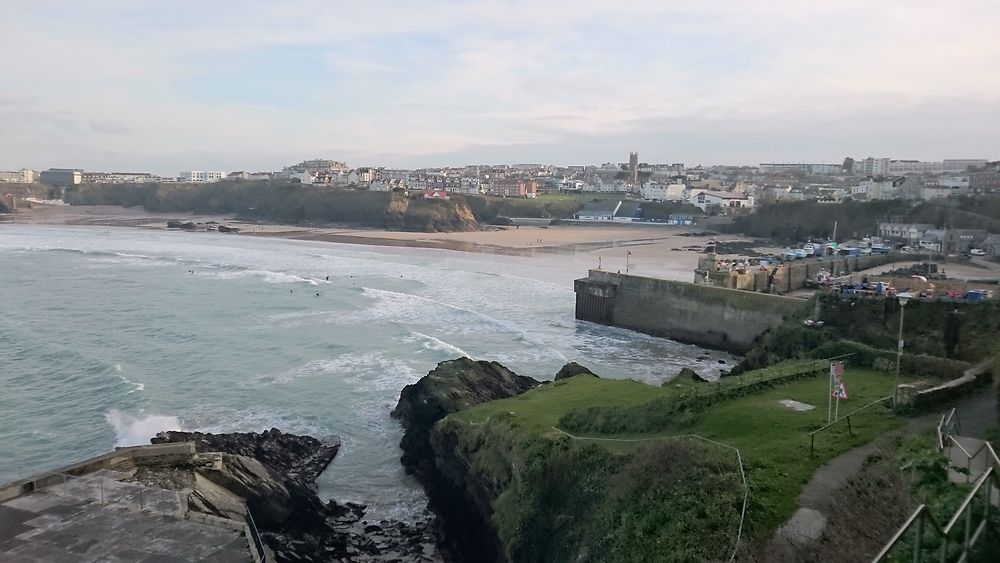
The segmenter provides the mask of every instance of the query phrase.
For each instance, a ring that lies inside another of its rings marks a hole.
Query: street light
[[[898,402],[898,387],[899,383],[901,359],[904,347],[903,332],[905,306],[911,297],[907,291],[896,296],[900,306],[900,319],[898,337],[897,358],[894,384],[895,382],[894,393],[894,403]]]

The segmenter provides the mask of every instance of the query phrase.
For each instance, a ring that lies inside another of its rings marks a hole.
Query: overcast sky
[[[459,1],[432,0],[272,1],[0,0],[0,169],[66,167],[175,174],[183,169],[269,170],[315,156],[344,160],[353,165],[419,166],[541,162],[576,164],[626,161],[628,150],[639,150],[641,161],[750,164],[774,161],[838,162],[847,155],[926,159],[1000,157],[1000,8],[998,0],[839,0],[833,3],[798,0],[553,0]]]

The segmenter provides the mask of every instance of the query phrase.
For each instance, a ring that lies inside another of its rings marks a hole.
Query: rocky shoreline
[[[311,437],[294,435],[273,429],[260,433],[207,434],[196,432],[161,432],[151,440],[155,444],[194,441],[197,453],[193,463],[140,468],[133,480],[166,488],[188,490],[189,510],[241,521],[249,509],[264,542],[278,562],[332,561],[369,561],[430,562],[443,561],[437,549],[437,519],[430,515],[424,520],[413,523],[390,520],[370,521],[365,518],[365,506],[352,503],[322,502],[317,495],[314,481],[335,457],[340,447],[340,439],[334,438],[322,442]]]
[[[475,478],[450,434],[435,431],[435,423],[450,414],[486,402],[515,396],[546,383],[514,373],[499,363],[461,358],[443,362],[413,385],[406,385],[392,414],[404,428],[401,463],[423,486],[430,501],[426,518],[417,522],[365,519],[365,505],[320,500],[314,482],[336,457],[342,443],[336,436],[320,440],[270,429],[262,433],[214,434],[176,431],[162,432],[150,440],[154,444],[193,442],[196,452],[193,457],[140,466],[131,479],[151,486],[187,491],[188,510],[242,522],[250,513],[274,561],[294,563],[311,561],[392,562],[506,562],[507,556],[491,519],[492,503],[501,492],[496,484]],[[582,374],[597,377],[586,368],[577,364],[566,364],[555,379],[560,380]]]

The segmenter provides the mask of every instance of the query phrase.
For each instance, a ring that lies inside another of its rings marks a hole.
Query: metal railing
[[[254,521],[252,514],[248,506],[246,508],[246,516],[245,518],[247,527],[250,533],[250,545],[255,552],[260,563],[267,563],[267,553],[262,539]]]
[[[850,436],[854,436],[851,424],[851,416],[856,414],[875,405],[883,402],[893,400],[891,395],[870,402],[867,404],[854,410],[835,421],[821,427],[809,433],[810,443],[810,457],[814,456],[815,439],[816,435],[842,422],[846,421]]]
[[[885,561],[894,548],[904,539],[910,529],[914,529],[913,553],[912,560],[916,563],[923,561],[926,549],[925,527],[929,524],[937,536],[939,542],[937,549],[937,558],[940,563],[947,563],[953,561],[964,563],[968,561],[971,552],[989,525],[994,488],[1000,487],[1000,478],[995,467],[989,467],[980,478],[946,525],[941,527],[934,518],[926,505],[921,504],[872,561],[878,563]],[[977,495],[982,497],[981,519],[974,526],[974,501]],[[956,542],[955,547],[960,546],[955,558],[949,552],[951,540],[961,531],[960,543]],[[960,521],[963,522],[960,530],[957,529]]]
[[[874,559],[873,563],[882,562],[902,540],[910,529],[914,528],[913,561],[917,563],[922,561],[925,550],[925,525],[930,524],[939,538],[938,557],[940,563],[950,562],[948,550],[959,522],[963,522],[960,547],[955,561],[962,563],[968,561],[970,553],[989,525],[994,489],[1000,490],[1000,458],[987,440],[972,454],[955,438],[962,425],[954,408],[940,418],[936,429],[938,452],[957,446],[967,458],[966,471],[967,482],[972,480],[971,461],[984,453],[987,457],[987,466],[972,488],[946,525],[941,527],[930,513],[926,505],[920,505]],[[982,499],[982,516],[978,523],[973,525],[974,500],[978,494]]]
[[[692,392],[682,393],[674,399],[676,400],[719,397],[725,394],[744,391],[751,386],[767,383],[777,383],[800,376],[813,373],[817,374],[828,369],[830,362],[855,355],[850,353],[830,358],[807,360],[800,363],[789,365],[780,364],[775,367],[762,368],[755,374],[742,374],[735,376],[724,376],[712,383],[694,386]]]
[[[954,434],[959,434],[961,429],[960,421],[956,409],[952,408],[950,411],[942,416],[936,428],[938,447],[938,451],[943,451],[950,437]]]

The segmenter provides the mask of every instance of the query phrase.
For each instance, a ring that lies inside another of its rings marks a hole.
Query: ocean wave
[[[417,295],[365,287],[361,287],[362,293],[371,298],[381,300],[386,306],[365,309],[356,314],[345,316],[345,318],[362,321],[375,321],[388,318],[395,321],[422,324],[430,322],[443,326],[465,326],[464,330],[470,332],[466,320],[471,319],[483,325],[491,326],[514,335],[514,339],[522,342],[531,348],[542,348],[548,355],[564,362],[568,361],[562,352],[535,338],[513,323],[493,317],[484,313]],[[458,316],[462,320],[435,318],[432,312],[435,308]],[[473,329],[471,332],[482,332]]]
[[[145,390],[144,384],[135,382],[129,379],[123,374],[123,370],[120,364],[115,364],[110,371],[123,383],[133,387],[125,394],[131,394],[136,392],[140,392]]]
[[[264,374],[256,377],[257,381],[266,383],[289,384],[303,378],[335,376],[348,383],[355,385],[354,389],[364,388],[379,391],[396,391],[405,385],[416,381],[419,377],[414,369],[404,362],[387,356],[381,352],[356,353],[350,352],[327,359],[311,361],[277,374]]]
[[[410,333],[414,338],[407,339],[411,341],[416,340],[421,340],[422,347],[428,350],[450,353],[465,357],[472,358],[472,356],[460,348],[454,345],[429,335],[414,331]]]
[[[114,430],[116,437],[116,447],[122,447],[148,444],[150,439],[159,432],[170,430],[184,430],[179,418],[175,416],[146,414],[133,415],[113,408],[105,413],[105,420]]]
[[[237,279],[249,277],[260,277],[267,283],[277,284],[300,283],[304,283],[313,286],[317,286],[323,283],[328,283],[323,280],[304,277],[284,272],[266,270],[250,269],[229,266],[227,267],[220,267],[214,272],[209,273],[211,276],[219,279]]]

